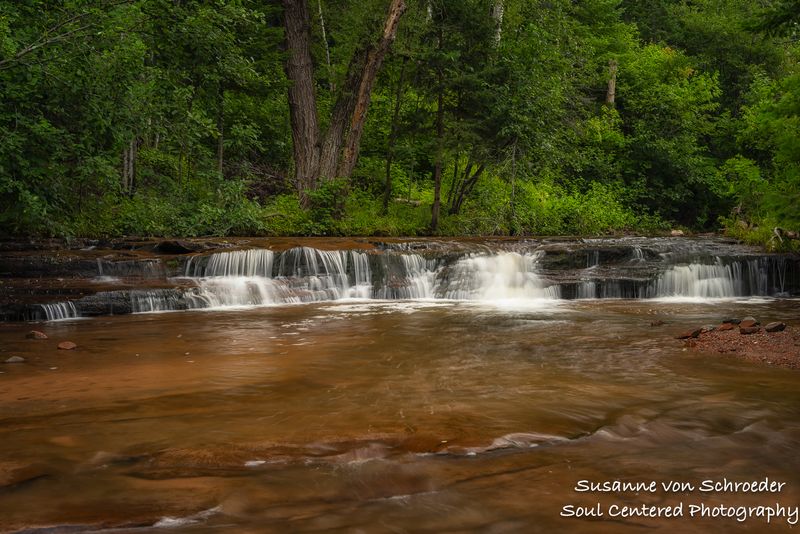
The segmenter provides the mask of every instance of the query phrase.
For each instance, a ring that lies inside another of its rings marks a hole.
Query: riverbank
[[[800,369],[800,329],[794,326],[787,325],[784,330],[775,332],[767,332],[763,327],[752,333],[743,334],[738,326],[725,330],[718,328],[711,331],[702,332],[695,338],[690,338],[685,341],[686,346],[694,351],[727,357],[732,357],[751,362],[794,369]]]

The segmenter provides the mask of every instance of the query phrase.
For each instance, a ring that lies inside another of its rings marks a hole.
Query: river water
[[[68,533],[102,529],[118,532],[640,532],[649,527],[678,532],[794,532],[789,518],[690,518],[688,506],[800,506],[800,375],[795,371],[742,362],[727,356],[689,351],[673,335],[689,327],[746,315],[798,324],[800,313],[796,300],[775,298],[560,300],[543,297],[511,300],[351,300],[140,314],[36,323],[0,323],[0,356],[20,355],[27,363],[0,366],[0,472],[0,532],[63,526]],[[787,483],[778,493],[666,492],[576,492],[578,481],[683,482],[765,480]],[[609,505],[679,505],[684,505],[682,518],[611,517]],[[599,504],[603,517],[561,517],[568,504],[594,510]],[[24,339],[31,327],[47,331],[49,340]],[[78,343],[76,351],[54,350],[62,339]]]

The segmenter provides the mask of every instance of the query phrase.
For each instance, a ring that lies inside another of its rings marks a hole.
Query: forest
[[[0,235],[66,237],[253,235],[599,235],[625,232],[720,231],[750,241],[786,246],[800,222],[800,0],[0,0]]]

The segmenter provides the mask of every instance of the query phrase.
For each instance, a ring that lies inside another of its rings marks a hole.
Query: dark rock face
[[[765,326],[765,331],[771,333],[784,331],[786,328],[786,324],[782,322],[771,322]]]
[[[744,327],[740,326],[739,330],[741,335],[749,335],[754,334],[760,332],[761,328],[758,326],[754,326]]]
[[[203,245],[185,241],[174,240],[170,241],[163,241],[157,244],[154,248],[154,252],[161,254],[175,254],[177,255],[197,252],[204,249]]]

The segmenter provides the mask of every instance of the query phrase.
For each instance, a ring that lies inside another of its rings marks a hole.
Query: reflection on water
[[[797,323],[800,311],[793,301],[719,301],[713,304],[641,301],[549,301],[526,307],[517,303],[432,301],[398,302],[351,301],[224,312],[193,312],[105,318],[45,324],[50,341],[24,340],[29,325],[0,325],[0,356],[21,355],[28,363],[0,367],[0,531],[57,525],[122,526],[128,532],[165,528],[187,531],[496,532],[635,532],[650,526],[700,532],[762,531],[763,520],[705,519],[566,519],[558,517],[563,505],[704,503],[710,504],[797,505],[800,499],[800,392],[797,372],[756,366],[721,357],[685,352],[672,334],[689,326],[742,315]],[[588,494],[572,491],[578,480],[693,481],[712,479],[758,480],[767,477],[788,483],[780,494]],[[55,344],[66,338],[79,344],[77,352],[56,351]],[[772,523],[770,532],[789,528],[784,520]],[[665,320],[666,326],[651,328],[653,319]]]

